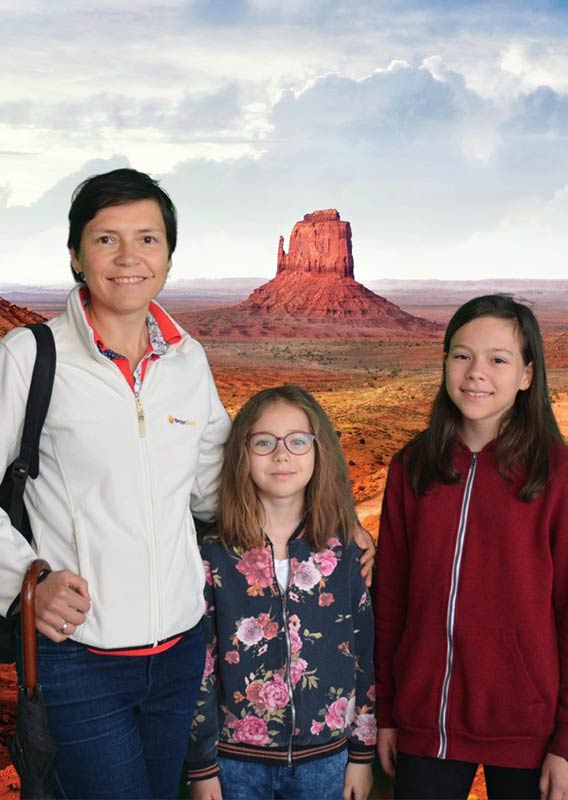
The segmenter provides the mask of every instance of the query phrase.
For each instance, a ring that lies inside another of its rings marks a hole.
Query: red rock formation
[[[303,221],[295,223],[290,239],[289,253],[284,252],[284,237],[280,237],[278,250],[277,275],[287,272],[334,273],[345,277],[353,277],[353,263],[350,222],[340,221],[340,216],[336,209],[326,209],[304,215]]]
[[[341,221],[338,211],[330,209],[307,214],[293,227],[288,254],[284,250],[284,239],[280,236],[276,277],[254,290],[247,300],[235,306],[183,315],[182,323],[199,336],[223,338],[257,338],[268,336],[303,338],[340,338],[344,336],[374,337],[379,336],[399,337],[439,335],[441,328],[438,324],[412,315],[355,281],[349,222]]]
[[[279,239],[277,277],[253,291],[249,298],[237,307],[242,310],[275,317],[287,316],[312,322],[327,321],[346,324],[352,327],[431,332],[440,330],[437,324],[412,315],[355,281],[352,251],[350,222],[341,221],[336,209],[328,209],[306,214],[303,221],[295,223],[291,236],[288,255],[284,250],[284,239]]]
[[[44,317],[28,309],[9,302],[0,297],[0,338],[14,327],[20,326],[36,322],[40,322],[44,321]]]

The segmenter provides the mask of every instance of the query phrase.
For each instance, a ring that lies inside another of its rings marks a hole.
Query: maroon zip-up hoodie
[[[397,746],[401,752],[510,767],[538,768],[548,751],[568,758],[568,448],[560,447],[551,456],[551,481],[533,502],[525,503],[516,498],[521,481],[507,482],[498,472],[492,443],[475,455],[462,445],[456,445],[454,462],[462,478],[457,485],[436,484],[423,496],[417,497],[407,484],[404,463],[397,456],[390,467],[384,499],[378,548],[375,605],[377,715],[380,728],[398,728]]]

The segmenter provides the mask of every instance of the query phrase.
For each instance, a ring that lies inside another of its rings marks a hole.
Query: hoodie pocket
[[[456,626],[455,633],[454,659],[449,698],[449,726],[480,737],[529,736],[548,732],[552,723],[543,700],[530,674],[514,630],[461,626]]]
[[[434,625],[429,627],[410,626],[405,630],[394,660],[394,674],[395,690],[394,715],[398,726],[413,728],[431,728],[437,725],[439,699],[444,672],[446,647],[445,634],[445,625]]]

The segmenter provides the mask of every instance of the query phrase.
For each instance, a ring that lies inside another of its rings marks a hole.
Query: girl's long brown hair
[[[501,424],[495,444],[495,453],[500,473],[509,480],[520,471],[524,480],[518,494],[520,500],[527,502],[533,501],[544,488],[549,478],[549,460],[551,445],[563,445],[563,439],[552,410],[547,383],[542,337],[535,315],[526,305],[516,302],[510,295],[496,294],[473,298],[458,309],[447,326],[443,344],[444,357],[448,354],[452,339],[458,329],[474,319],[485,316],[494,317],[511,322],[519,333],[524,365],[533,364],[532,382],[528,389],[518,392],[513,406]],[[451,400],[446,388],[444,359],[441,385],[434,400],[428,429],[422,432],[403,449],[401,456],[405,460],[409,483],[416,494],[423,494],[437,481],[450,484],[459,482],[460,476],[452,463],[452,447],[459,434],[461,422],[461,413]]]
[[[226,446],[219,490],[219,511],[217,521],[218,535],[225,546],[238,546],[249,549],[263,545],[264,509],[250,475],[249,456],[246,438],[256,421],[267,408],[279,403],[292,405],[305,413],[310,423],[311,431],[316,436],[314,473],[306,487],[304,508],[305,534],[314,550],[321,550],[332,536],[341,535],[345,541],[349,540],[357,520],[348,472],[337,434],[324,410],[310,393],[295,384],[286,384],[259,392],[249,399],[236,415]]]

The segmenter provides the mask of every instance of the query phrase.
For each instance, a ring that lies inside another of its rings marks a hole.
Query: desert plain
[[[386,473],[392,456],[406,441],[426,426],[431,402],[440,380],[442,330],[428,334],[391,336],[384,332],[366,336],[360,331],[320,322],[316,325],[280,321],[271,328],[264,320],[257,328],[251,318],[246,327],[230,325],[215,328],[215,335],[204,335],[203,319],[221,319],[227,307],[245,297],[251,287],[193,286],[170,285],[160,299],[184,327],[204,343],[221,398],[232,416],[254,391],[288,381],[298,383],[314,393],[334,422],[347,459],[360,521],[376,538]],[[448,282],[442,283],[390,281],[368,285],[408,312],[444,325],[457,307],[469,297],[494,291],[508,291],[532,304],[544,333],[550,392],[554,410],[564,435],[568,437],[568,282]],[[18,786],[5,746],[13,731],[16,687],[13,667],[0,666],[0,800],[17,797]],[[62,310],[65,292],[0,287],[1,296],[50,317]],[[478,773],[470,798],[486,798],[482,775]],[[388,784],[378,779],[373,797],[388,798]]]

